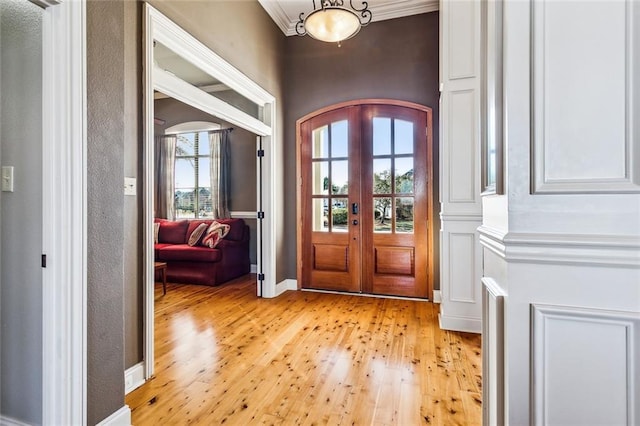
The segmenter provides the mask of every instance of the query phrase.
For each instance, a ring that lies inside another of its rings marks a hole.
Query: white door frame
[[[86,48],[85,41],[86,25],[85,0],[72,0],[59,3],[53,0],[35,1],[44,8],[43,16],[43,254],[47,254],[47,263],[43,275],[43,425],[86,424],[86,362],[87,356],[86,333],[86,82]]]
[[[261,204],[265,219],[258,220],[258,235],[262,240],[262,247],[258,243],[257,270],[265,276],[262,287],[257,285],[257,295],[267,298],[277,297],[275,254],[276,250],[275,225],[276,210],[275,193],[275,174],[277,169],[275,144],[276,136],[276,100],[273,96],[149,4],[145,2],[144,19],[144,165],[143,179],[144,203],[143,233],[144,237],[144,354],[145,379],[152,377],[154,369],[154,258],[153,240],[154,202],[153,196],[154,178],[154,89],[169,96],[262,137],[262,148],[264,152],[262,163],[262,203],[257,199],[257,209]],[[153,54],[153,41],[158,41],[217,80],[261,107],[262,113],[259,120],[191,85],[154,65]],[[259,161],[257,161],[258,181],[260,178]],[[261,197],[258,190],[257,198]]]

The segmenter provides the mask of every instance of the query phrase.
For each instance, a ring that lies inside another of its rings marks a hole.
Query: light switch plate
[[[14,166],[2,166],[1,177],[2,181],[1,188],[3,192],[14,192]]]
[[[130,195],[135,196],[136,194],[136,178],[130,177],[125,177],[124,180],[124,195]]]

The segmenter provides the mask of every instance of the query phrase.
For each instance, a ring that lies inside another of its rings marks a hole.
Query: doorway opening
[[[334,105],[315,112],[298,120],[298,177],[300,183],[298,197],[298,280],[302,288],[421,298],[432,298],[433,287],[432,172],[432,112],[430,108],[407,102],[387,100],[362,100]]]
[[[154,373],[154,252],[152,242],[154,238],[154,199],[152,195],[154,186],[153,166],[154,162],[154,92],[158,92],[223,121],[238,129],[243,129],[255,135],[256,153],[260,158],[256,162],[256,208],[260,209],[252,212],[257,220],[256,233],[257,247],[256,266],[258,282],[257,297],[276,297],[278,289],[275,282],[275,220],[274,181],[273,174],[276,168],[276,159],[273,154],[276,116],[275,98],[150,5],[145,4],[145,108],[144,191],[147,195],[144,199],[144,289],[144,377],[148,380]]]

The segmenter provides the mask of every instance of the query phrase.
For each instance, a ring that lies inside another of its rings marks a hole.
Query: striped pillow
[[[203,234],[204,234],[208,227],[207,223],[200,223],[194,230],[189,237],[188,241],[188,245],[192,247],[197,245],[199,242]]]
[[[154,244],[158,244],[159,240],[159,233],[160,223],[156,222],[155,224],[154,222]]]
[[[230,225],[226,224],[222,224],[216,221],[213,221],[207,230],[206,234],[202,241],[202,245],[211,248],[215,248],[218,244],[228,233],[230,229]]]

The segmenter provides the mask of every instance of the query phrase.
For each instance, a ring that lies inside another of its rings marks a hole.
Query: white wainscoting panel
[[[635,86],[639,84],[637,66],[640,38],[637,15],[640,3],[630,0],[608,2],[600,1],[532,1],[532,78],[533,144],[535,191],[583,193],[596,192],[640,192],[640,177],[637,173],[639,168],[640,134],[635,133],[638,127],[639,90]],[[594,100],[607,99],[606,103]]]
[[[504,425],[504,354],[504,293],[498,285],[492,278],[482,277],[483,289],[482,353],[483,365],[483,425]]]
[[[441,290],[440,325],[443,329],[481,333],[482,304],[481,289],[482,263],[481,259],[482,253],[476,230],[481,221],[458,221],[444,221],[441,233]]]
[[[592,425],[637,425],[640,406],[640,381],[638,361],[640,354],[640,314],[622,312],[533,304],[532,309],[533,337],[532,342],[532,391],[533,399],[532,424],[541,425],[569,424]]]
[[[476,110],[478,101],[475,90],[467,89],[468,90],[453,91],[449,93],[449,117],[451,118],[448,122],[448,167],[447,180],[449,189],[448,194],[448,203],[475,203],[479,195],[479,187],[476,182],[478,174],[476,170],[478,137],[477,129]]]
[[[441,235],[440,280],[441,297],[440,324],[443,329],[476,332],[481,332],[481,253],[476,231],[482,220],[480,169],[480,74],[481,66],[480,55],[481,45],[480,16],[481,1],[441,1],[440,50],[441,101],[440,166]]]
[[[453,302],[472,303],[476,303],[475,281],[474,277],[476,256],[476,237],[475,233],[464,233],[452,232],[448,234],[449,244],[448,256],[450,259],[455,258],[462,264],[472,266],[468,268],[459,268],[452,264],[449,265],[449,274],[451,285],[449,289],[448,299]]]
[[[479,34],[479,2],[452,1],[450,2],[442,2],[442,15],[447,22],[447,31],[446,31],[448,47],[450,52],[457,52],[459,54],[447,55],[447,65],[448,71],[447,75],[449,80],[468,78],[472,78],[477,76],[479,60],[479,46],[477,38]]]

